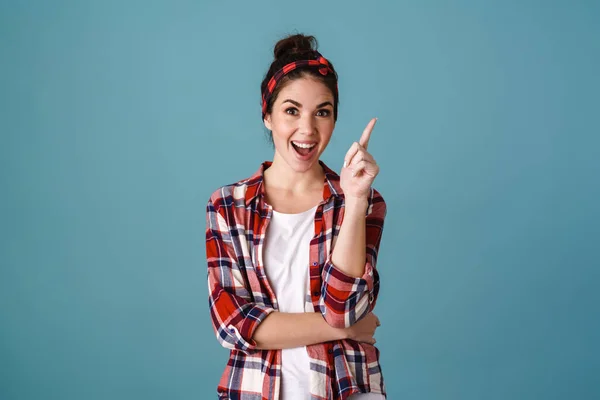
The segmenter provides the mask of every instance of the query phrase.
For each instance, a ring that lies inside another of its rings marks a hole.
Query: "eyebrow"
[[[288,102],[291,103],[300,108],[302,107],[301,103],[291,99],[287,99],[282,102],[284,103]],[[328,105],[332,107],[333,107],[333,105],[329,100],[318,105],[317,106],[316,108],[321,108]]]

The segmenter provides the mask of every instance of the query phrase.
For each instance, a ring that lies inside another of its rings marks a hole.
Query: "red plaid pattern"
[[[222,346],[231,350],[229,359],[217,388],[219,399],[258,400],[278,399],[280,395],[281,369],[281,350],[258,350],[252,338],[253,333],[266,316],[277,309],[277,301],[265,273],[262,254],[265,236],[273,209],[264,202],[263,172],[272,162],[264,162],[252,177],[219,189],[212,194],[207,206],[206,246],[208,271],[209,308],[215,334]],[[330,257],[344,217],[344,196],[340,187],[338,175],[321,162],[325,175],[323,200],[318,206],[314,218],[315,235],[310,244],[310,294],[306,296],[305,309],[309,312],[320,312],[330,325],[338,327],[350,327],[375,307],[379,288],[379,276],[376,263],[386,212],[386,205],[381,195],[372,188],[366,213],[366,249],[365,272],[361,278],[347,276],[332,264]],[[310,382],[311,400],[344,400],[352,394],[363,392],[386,393],[379,361],[379,351],[375,346],[350,340],[339,340],[307,346],[310,362]]]

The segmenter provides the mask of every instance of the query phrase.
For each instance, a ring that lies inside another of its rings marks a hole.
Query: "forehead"
[[[277,102],[282,102],[288,99],[293,99],[303,104],[320,103],[328,100],[333,102],[333,96],[329,88],[324,83],[317,79],[309,77],[304,77],[287,82],[278,95]]]

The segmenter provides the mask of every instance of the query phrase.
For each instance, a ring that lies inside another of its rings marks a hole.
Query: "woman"
[[[384,199],[370,186],[380,170],[372,155],[366,150],[376,119],[370,120],[359,141],[352,145],[345,156],[340,176],[319,160],[330,139],[337,119],[338,99],[337,76],[332,64],[316,51],[316,40],[313,36],[294,35],[277,42],[274,51],[275,58],[261,85],[263,122],[271,133],[275,151],[273,161],[265,161],[250,178],[222,187],[213,193],[208,203],[206,240],[210,312],[215,333],[222,346],[231,350],[229,360],[218,386],[219,399],[361,399],[385,399],[385,391],[374,334],[380,322],[373,313],[379,289],[379,279],[376,263],[386,210]]]

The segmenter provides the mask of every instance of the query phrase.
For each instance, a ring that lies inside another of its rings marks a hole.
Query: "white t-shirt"
[[[278,301],[279,311],[293,313],[305,312],[304,306],[309,284],[309,251],[310,241],[314,235],[314,224],[315,206],[309,210],[298,214],[286,214],[273,211],[271,219],[265,237],[264,257],[265,271]],[[310,370],[308,353],[305,346],[301,347],[282,350],[282,361],[281,400],[305,400],[310,398],[309,385]]]
[[[304,309],[306,298],[309,294],[309,254],[310,242],[314,235],[314,218],[317,205],[309,210],[296,214],[285,214],[273,210],[272,217],[265,235],[264,256],[265,272],[274,291],[279,305],[279,311],[293,313],[308,312]],[[306,400],[310,398],[310,373],[309,358],[305,345],[301,347],[282,350],[282,361],[281,400]],[[382,394],[364,393],[351,396],[352,400],[377,400],[386,398]]]

